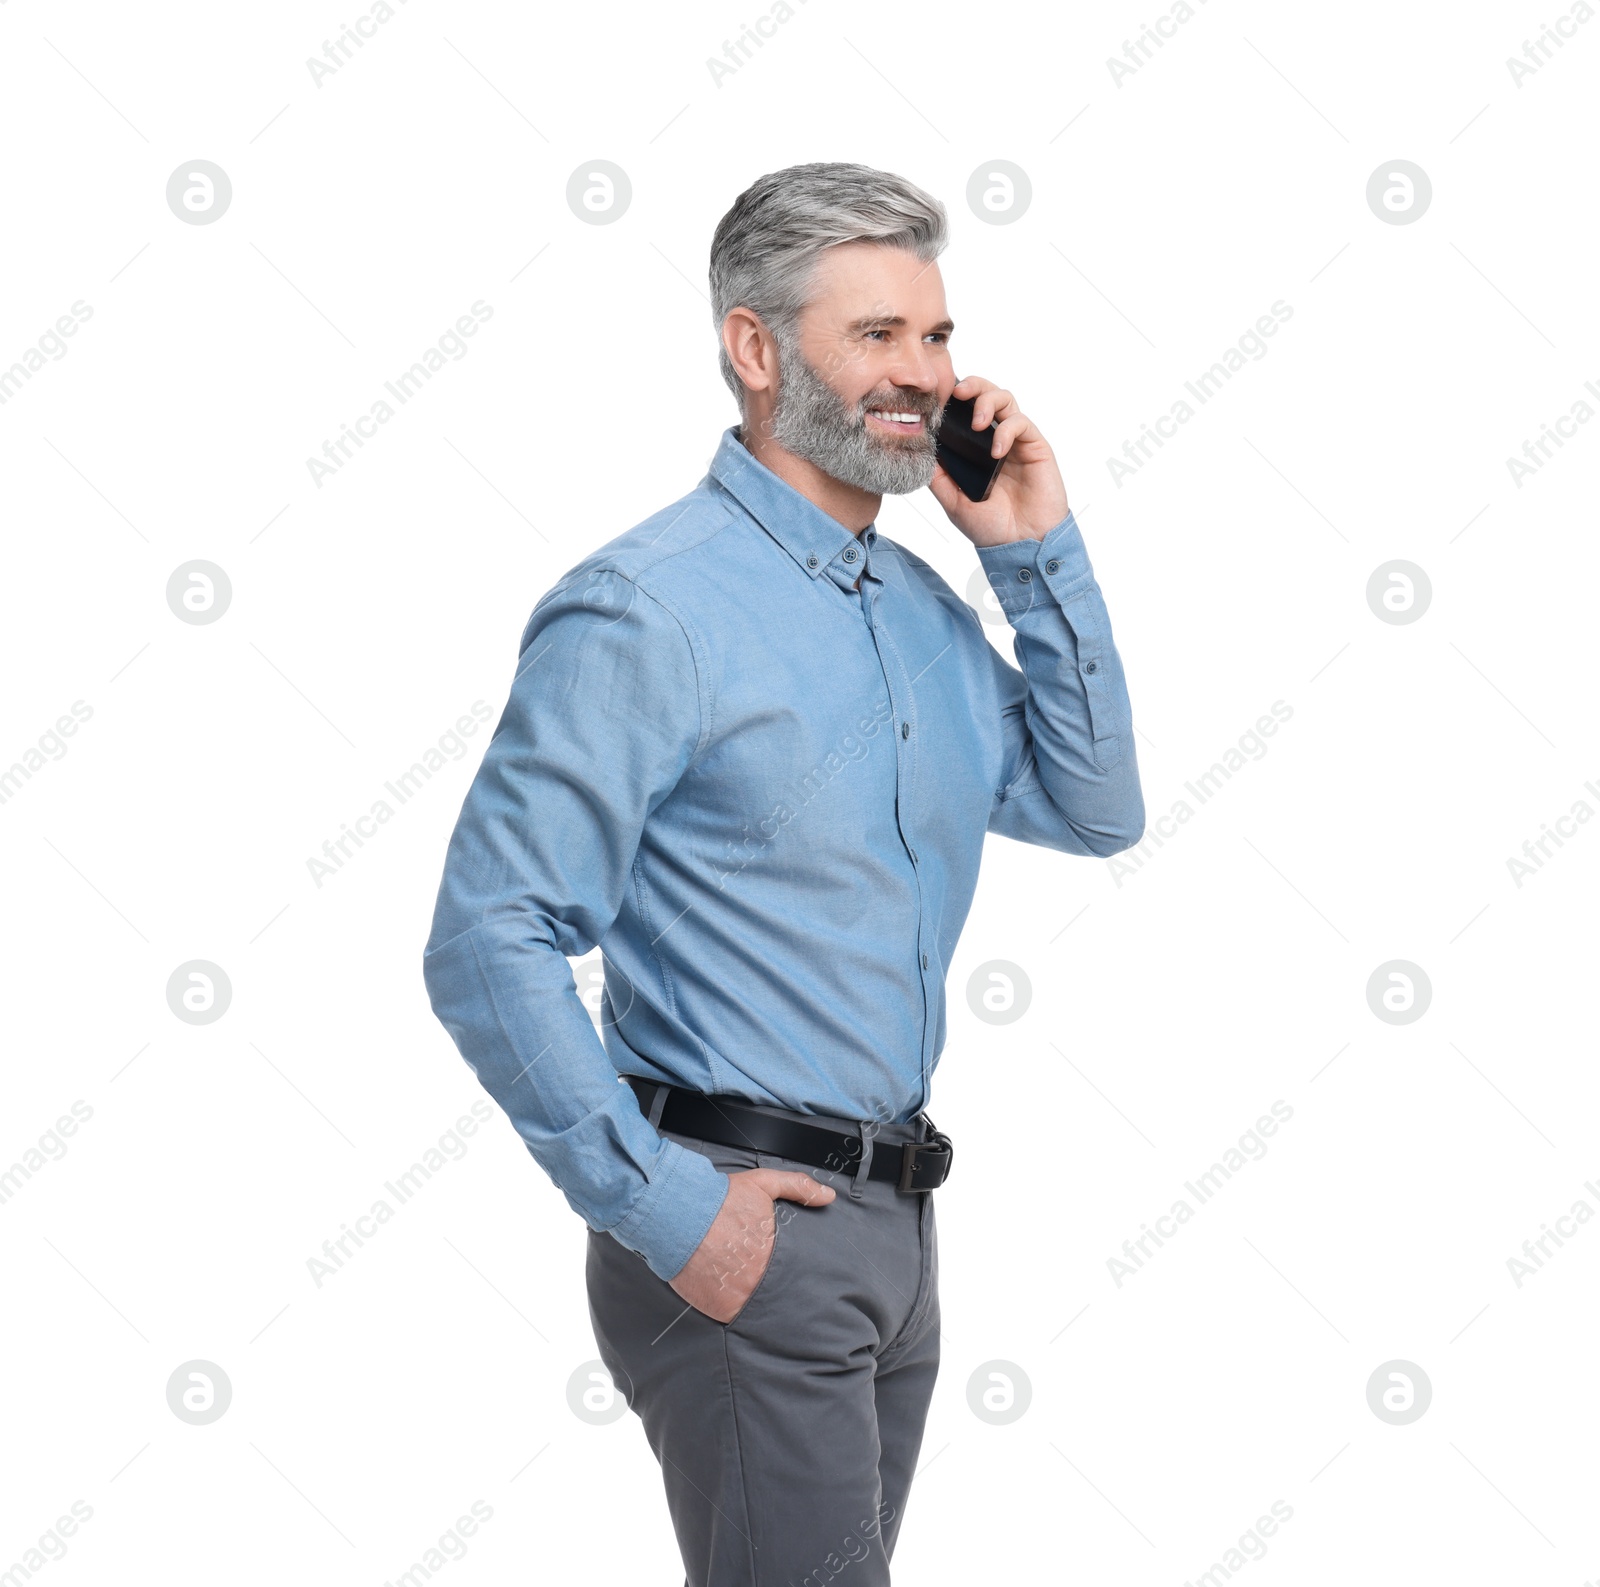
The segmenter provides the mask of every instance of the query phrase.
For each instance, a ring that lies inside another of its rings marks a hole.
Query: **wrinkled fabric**
[[[924,561],[870,525],[857,537],[755,460],[730,428],[695,490],[585,557],[538,602],[523,634],[512,689],[450,839],[423,968],[431,1004],[470,1067],[577,1212],[670,1280],[699,1245],[721,1206],[728,1180],[707,1158],[657,1134],[619,1076],[632,1074],[763,1104],[848,1119],[907,1122],[925,1107],[946,1030],[944,977],[973,898],[986,831],[1074,855],[1107,856],[1138,843],[1145,823],[1126,686],[1104,602],[1071,512],[1045,536],[975,552],[1013,633],[1014,666],[995,650],[976,612]],[[605,984],[598,1031],[577,992],[568,961],[601,946]]]

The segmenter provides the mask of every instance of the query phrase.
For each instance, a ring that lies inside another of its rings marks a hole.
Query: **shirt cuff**
[[[1085,545],[1070,508],[1065,518],[1040,540],[1028,538],[978,549],[978,557],[1005,617],[1013,623],[1041,605],[1055,606],[1076,594],[1093,576]]]
[[[656,1276],[669,1281],[678,1274],[698,1248],[721,1209],[729,1187],[729,1179],[704,1155],[669,1141],[673,1153],[667,1173],[652,1180],[624,1220],[610,1232],[625,1246],[641,1255]]]

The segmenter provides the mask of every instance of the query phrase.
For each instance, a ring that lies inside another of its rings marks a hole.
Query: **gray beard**
[[[916,436],[897,439],[868,430],[865,415],[868,407],[881,405],[869,397],[852,408],[806,360],[791,336],[777,336],[779,381],[772,421],[772,438],[791,453],[811,463],[832,478],[877,495],[907,494],[930,485],[936,465],[935,435],[939,409],[930,414],[928,427]],[[904,402],[904,411],[926,411],[927,397],[919,393],[915,401]]]

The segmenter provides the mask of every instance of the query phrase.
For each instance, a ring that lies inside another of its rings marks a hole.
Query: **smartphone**
[[[978,503],[987,499],[1005,459],[990,456],[995,423],[980,432],[972,427],[975,399],[958,399],[952,396],[943,409],[936,437],[937,458],[966,497]]]

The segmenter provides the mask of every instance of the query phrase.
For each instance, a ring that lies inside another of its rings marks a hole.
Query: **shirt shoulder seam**
[[[626,574],[619,574],[655,605],[668,614],[677,625],[687,644],[696,675],[696,694],[701,728],[692,755],[698,756],[710,740],[715,713],[715,701],[711,697],[709,678],[709,650],[698,628],[661,595]]]

